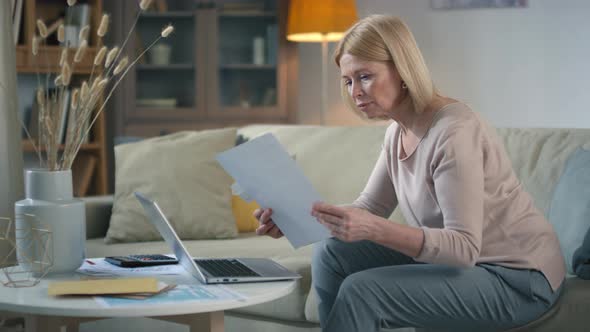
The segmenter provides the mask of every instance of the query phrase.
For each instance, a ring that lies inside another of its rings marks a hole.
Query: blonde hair
[[[335,51],[334,60],[340,68],[340,58],[346,53],[367,61],[380,61],[393,63],[401,78],[407,87],[409,100],[404,100],[403,104],[411,101],[414,112],[421,113],[432,100],[436,93],[434,84],[422,55],[411,32],[405,23],[397,17],[384,15],[371,15],[359,21],[348,30],[340,41]],[[341,86],[342,97],[347,107],[357,113],[354,102],[348,92],[346,85],[342,81]]]

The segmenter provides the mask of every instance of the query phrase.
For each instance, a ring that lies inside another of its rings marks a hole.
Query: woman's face
[[[391,62],[369,61],[362,60],[355,56],[345,53],[340,57],[340,67],[342,79],[350,95],[358,110],[365,114],[369,119],[391,119],[393,109],[401,103],[406,95],[406,90],[402,88],[402,81],[397,70]]]

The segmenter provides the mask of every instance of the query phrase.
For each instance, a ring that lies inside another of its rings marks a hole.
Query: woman
[[[557,238],[551,226],[536,208],[514,173],[507,155],[493,129],[463,103],[437,94],[422,56],[408,27],[396,17],[377,15],[362,19],[348,31],[336,49],[335,60],[341,71],[343,97],[347,104],[370,119],[394,119],[387,131],[381,154],[363,192],[351,206],[336,206],[319,202],[312,207],[311,214],[331,231],[333,237],[315,246],[312,268],[313,283],[320,300],[319,309],[321,325],[325,331],[376,331],[381,327],[420,327],[457,330],[502,330],[522,325],[537,318],[550,308],[559,296],[565,275],[565,267]],[[272,209],[260,209],[254,212],[261,224],[256,232],[277,238],[283,235],[271,219]],[[390,222],[386,219],[399,204],[408,225]]]

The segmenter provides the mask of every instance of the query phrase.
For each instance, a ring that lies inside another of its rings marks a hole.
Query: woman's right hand
[[[267,235],[273,238],[277,239],[283,236],[283,234],[276,224],[272,221],[271,217],[272,213],[272,209],[268,208],[264,209],[265,208],[259,208],[254,211],[253,215],[258,221],[260,226],[256,230],[256,235]]]

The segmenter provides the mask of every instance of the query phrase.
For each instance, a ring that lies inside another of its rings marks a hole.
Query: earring
[[[402,89],[407,89],[408,87],[405,82],[402,82]]]

